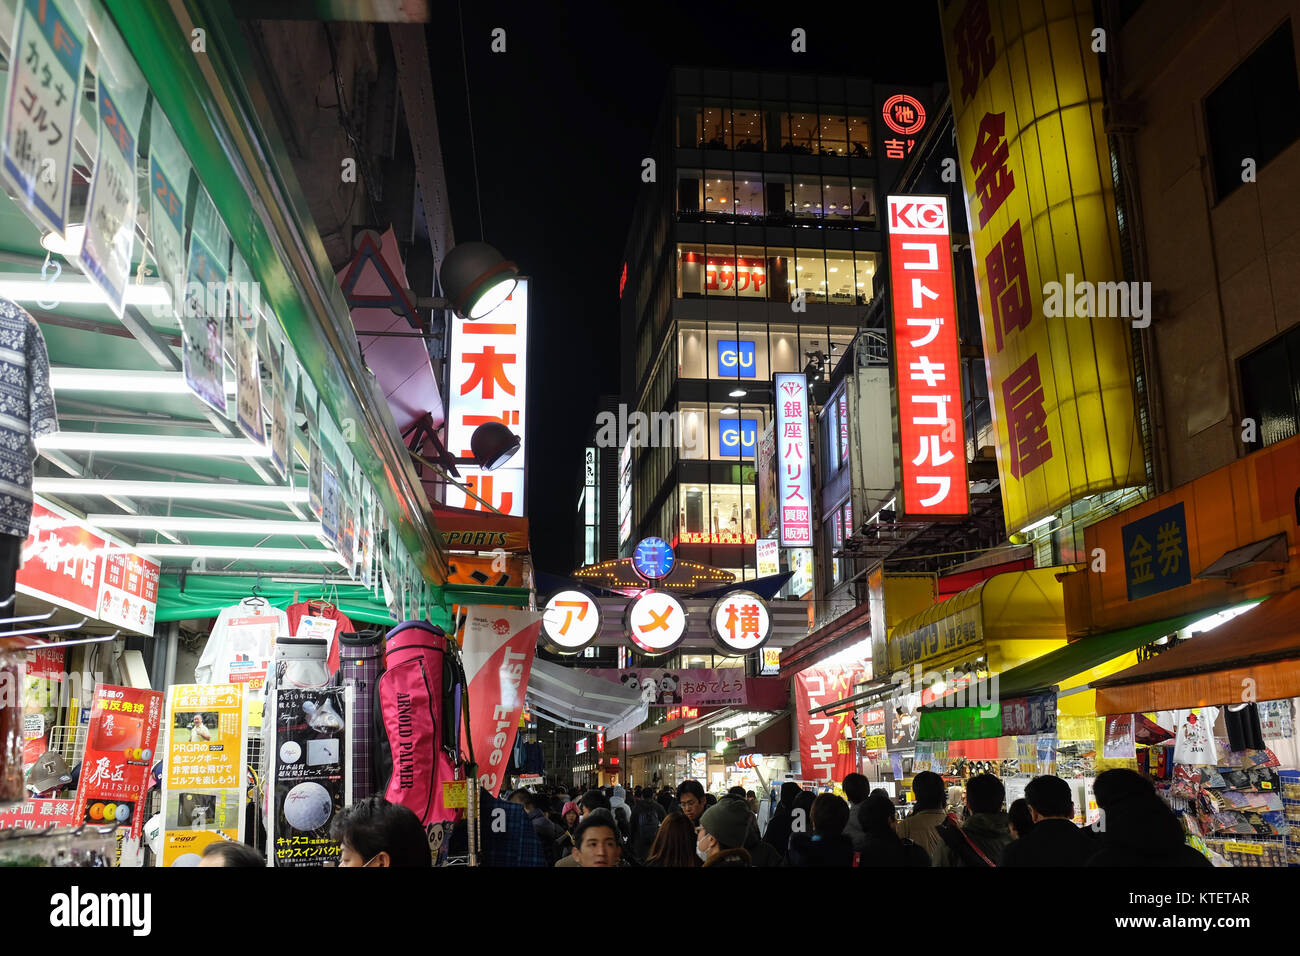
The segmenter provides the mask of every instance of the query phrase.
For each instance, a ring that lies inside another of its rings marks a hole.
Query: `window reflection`
[[[733,127],[734,149],[740,151],[762,151],[764,147],[764,129],[763,114],[755,101],[736,100],[733,109]]]
[[[702,129],[700,147],[707,149],[731,149],[731,139],[730,109],[727,107],[707,104],[702,108],[701,119]]]
[[[861,158],[871,157],[871,131],[869,118],[864,115],[850,115],[847,119],[849,147],[850,155]]]
[[[822,112],[820,130],[821,151],[822,155],[832,155],[843,156],[848,154],[848,129],[845,116],[842,112]]]
[[[847,177],[829,177],[824,177],[824,197],[825,217],[829,220],[851,218],[851,194],[849,181]]]
[[[735,215],[760,220],[764,214],[764,188],[762,176],[758,173],[736,172],[733,179],[733,187],[735,195]]]

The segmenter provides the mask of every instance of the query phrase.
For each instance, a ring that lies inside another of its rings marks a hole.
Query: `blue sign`
[[[718,428],[718,437],[719,455],[723,457],[746,457],[750,458],[755,457],[758,426],[757,419],[720,418]]]
[[[633,555],[633,565],[638,574],[650,580],[658,580],[668,575],[675,562],[673,550],[667,542],[657,537],[648,537],[638,542]]]
[[[717,377],[728,378],[740,377],[749,378],[756,377],[756,347],[754,341],[738,340],[721,340],[717,341]]]
[[[1122,535],[1128,600],[1136,600],[1189,584],[1191,580],[1184,503],[1179,503],[1122,526]]]

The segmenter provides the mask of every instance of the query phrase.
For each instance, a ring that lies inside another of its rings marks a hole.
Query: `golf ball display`
[[[117,804],[115,811],[115,818],[117,822],[122,823],[129,821],[131,814],[131,807],[125,804]]]
[[[328,821],[332,813],[332,800],[327,790],[317,782],[304,782],[293,787],[286,795],[283,808],[285,820],[295,829],[301,832],[309,832],[323,827]]]
[[[281,761],[286,764],[291,764],[295,763],[301,758],[302,752],[301,746],[298,742],[292,741],[286,741],[281,747],[279,753]]]
[[[186,853],[176,858],[172,865],[174,867],[197,867],[201,860],[200,854],[194,853]]]

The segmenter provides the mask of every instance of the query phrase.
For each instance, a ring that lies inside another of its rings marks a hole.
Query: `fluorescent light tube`
[[[1020,529],[1020,533],[1024,534],[1057,520],[1055,515],[1050,515],[1024,528]]]
[[[215,560],[246,560],[264,562],[311,562],[343,565],[344,561],[335,551],[319,549],[283,548],[157,544],[137,544],[135,550],[147,556],[159,558],[211,558]]]
[[[186,394],[191,392],[183,373],[154,370],[127,370],[62,367],[51,367],[50,372],[50,383],[55,392],[87,391],[124,392],[143,394]],[[224,382],[227,396],[236,395],[236,383],[232,378]]]
[[[109,480],[91,478],[71,478],[37,477],[33,484],[34,493],[47,495],[110,496],[125,496],[133,498],[145,498],[298,504],[308,504],[310,491],[304,487],[297,488],[231,483],[214,483],[179,481]]]
[[[47,282],[25,273],[0,273],[0,295],[15,302],[57,302],[61,304],[109,304],[104,293],[87,279],[75,277],[61,278],[53,282]],[[170,306],[171,300],[167,286],[159,281],[146,284],[128,284],[124,298],[128,305],[141,306]]]
[[[284,535],[317,536],[322,533],[321,522],[297,520],[263,520],[234,517],[224,518],[156,515],[87,514],[86,521],[91,525],[107,529],[239,534],[256,535]]]
[[[122,433],[58,432],[38,437],[35,442],[37,450],[56,450],[78,452],[102,452],[236,458],[269,458],[272,452],[268,444],[259,444],[247,438],[218,438],[132,434]]]

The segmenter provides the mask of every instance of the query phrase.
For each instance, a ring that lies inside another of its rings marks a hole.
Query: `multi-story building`
[[[623,548],[646,534],[672,541],[681,556],[753,578],[759,525],[753,457],[761,435],[773,417],[772,375],[781,372],[806,372],[816,395],[824,400],[831,370],[848,349],[872,302],[882,246],[878,183],[901,167],[925,126],[930,91],[885,89],[864,78],[674,69],[647,168],[653,175],[637,205],[621,278],[624,394],[630,408],[655,426],[632,445],[632,510]]]

